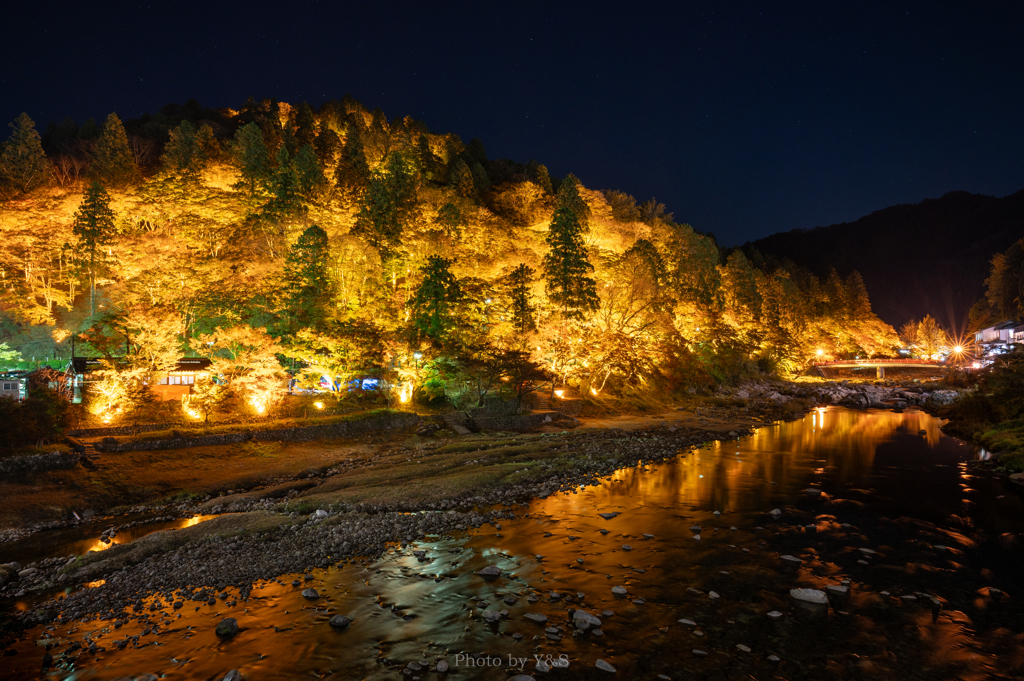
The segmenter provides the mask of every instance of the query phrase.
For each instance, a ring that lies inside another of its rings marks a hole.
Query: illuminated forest
[[[14,121],[0,157],[4,199],[0,213],[0,348],[12,362],[75,355],[104,358],[104,378],[90,392],[91,413],[129,415],[182,355],[211,358],[213,378],[196,384],[188,408],[195,418],[225,411],[269,414],[279,407],[292,377],[311,388],[327,377],[337,399],[350,399],[344,385],[353,378],[381,377],[387,400],[471,406],[495,396],[519,396],[536,385],[564,386],[586,397],[681,393],[750,377],[799,372],[815,357],[893,356],[900,339],[874,314],[860,274],[818,276],[787,261],[751,263],[741,250],[721,249],[712,237],[676,220],[654,199],[641,203],[621,191],[588,189],[575,177],[553,178],[542,163],[489,158],[482,142],[430,131],[422,121],[384,116],[347,97],[320,107],[251,100],[237,110],[210,110],[192,101],[125,123],[112,113],[103,123],[64,121],[39,132],[26,114]]]

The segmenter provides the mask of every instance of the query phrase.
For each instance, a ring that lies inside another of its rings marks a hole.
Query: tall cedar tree
[[[110,113],[103,126],[102,133],[96,143],[94,150],[92,172],[94,178],[105,186],[119,188],[139,181],[141,175],[130,147],[127,135],[123,125],[116,113]],[[87,129],[83,124],[80,135]]]
[[[338,188],[346,195],[353,199],[360,196],[369,184],[370,172],[363,147],[361,130],[356,122],[350,120],[348,131],[336,170],[335,177]]]
[[[333,129],[329,127],[326,117],[323,117],[320,123],[318,133],[313,144],[317,156],[323,168],[331,168],[335,166],[335,161],[338,151],[341,147],[341,143],[340,139]]]
[[[298,148],[308,145],[313,145],[317,131],[317,124],[314,112],[308,103],[304,101],[295,109],[292,120],[294,134],[297,147]]]
[[[588,205],[579,194],[579,180],[574,175],[570,174],[560,183],[555,202],[555,210],[566,208],[574,213],[584,233],[589,229],[591,210]]]
[[[530,160],[526,167],[527,176],[532,181],[539,186],[549,195],[554,193],[549,173],[545,165],[539,163],[534,160]]]
[[[297,187],[300,194],[308,200],[310,200],[319,194],[327,184],[326,178],[320,166],[319,161],[312,146],[306,145],[301,148],[293,161],[298,184]]]
[[[177,128],[171,130],[169,140],[165,147],[162,161],[166,170],[171,173],[186,181],[197,181],[202,171],[209,160],[208,143],[203,139],[208,136],[199,131],[187,120],[183,120]]]
[[[580,319],[588,312],[596,311],[599,304],[596,282],[588,273],[595,271],[588,259],[583,238],[584,230],[577,215],[571,209],[563,207],[555,212],[546,240],[550,249],[543,259],[546,292],[550,301],[561,309],[564,317]]]
[[[450,270],[452,260],[432,254],[420,269],[423,279],[415,293],[412,302],[411,324],[417,335],[424,336],[439,342],[454,324],[452,317],[454,308],[462,298],[462,292],[460,284]]]
[[[512,270],[507,279],[508,291],[513,326],[518,332],[523,333],[534,330],[535,326],[533,315],[535,310],[532,299],[531,285],[535,277],[535,271],[525,264],[521,264]]]
[[[110,198],[103,186],[98,182],[93,182],[86,191],[81,204],[74,217],[73,232],[78,240],[80,249],[88,259],[88,268],[87,273],[90,284],[90,314],[95,314],[95,282],[97,267],[102,263],[103,255],[102,247],[112,242],[115,229],[115,215],[110,206]]]
[[[329,270],[329,250],[328,236],[322,228],[314,224],[305,230],[290,249],[286,259],[285,274],[285,294],[287,308],[293,319],[303,326],[316,326],[324,319],[332,293],[332,282]]]
[[[388,156],[383,167],[373,174],[351,233],[361,237],[378,251],[382,260],[388,260],[401,243],[404,229],[415,209],[416,197],[415,175],[407,161],[398,152]]]
[[[477,196],[477,190],[471,170],[464,160],[460,157],[456,157],[450,171],[450,183],[455,189],[458,194],[465,198],[473,198]]]
[[[257,192],[268,185],[270,176],[270,157],[261,129],[256,123],[250,122],[238,129],[235,136],[234,151],[237,164],[240,170],[240,179],[234,187],[246,190],[250,196],[255,196]]]
[[[32,120],[27,113],[22,113],[15,121],[9,124],[12,129],[11,135],[0,151],[0,182],[23,194],[46,183],[49,178],[50,165],[44,153],[39,135]]]
[[[438,211],[435,221],[444,231],[447,237],[458,240],[462,235],[462,230],[466,227],[468,223],[466,218],[455,204],[448,202],[441,207]]]
[[[286,146],[282,145],[277,154],[276,158],[277,166],[271,178],[271,191],[273,196],[267,207],[267,212],[281,216],[291,214],[300,209],[302,205],[299,193],[299,177]]]

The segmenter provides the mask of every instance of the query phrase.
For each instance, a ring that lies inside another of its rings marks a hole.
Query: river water
[[[135,622],[116,629],[110,621],[37,629],[0,663],[3,678],[108,679],[151,673],[167,679],[220,679],[233,668],[245,679],[437,679],[437,661],[448,662],[450,679],[504,679],[516,673],[563,679],[827,679],[1005,679],[1024,674],[1024,616],[1018,602],[1024,595],[1019,533],[1024,531],[1024,499],[1016,486],[970,468],[967,463],[985,454],[939,432],[939,421],[922,412],[854,411],[830,408],[813,411],[800,421],[766,427],[739,441],[718,442],[663,463],[620,470],[596,486],[515,507],[519,518],[446,539],[418,542],[369,561],[258,584],[247,602],[228,599],[174,611],[162,602],[152,618],[157,634]],[[73,652],[62,667],[40,672],[43,644],[52,642],[54,658],[87,635],[99,647],[95,653]],[[790,597],[790,589],[846,585],[829,606],[807,607]],[[575,630],[568,612],[578,607],[600,619],[600,632]],[[230,640],[218,640],[213,628],[225,617],[236,617],[242,632]],[[489,582],[474,573],[491,564],[503,569],[502,577]],[[332,629],[326,622],[337,613],[353,618],[347,630]],[[507,619],[488,624],[484,610],[508,610]],[[299,593],[312,586],[324,597],[310,601]],[[569,664],[545,672],[535,661]],[[113,642],[139,635],[122,651]],[[544,624],[525,618],[528,613],[546,615]],[[595,668],[599,658],[618,671]]]

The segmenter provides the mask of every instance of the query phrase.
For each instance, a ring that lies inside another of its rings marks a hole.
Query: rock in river
[[[340,629],[344,629],[348,627],[351,622],[351,618],[341,615],[334,615],[329,621],[329,625],[334,628]]]
[[[235,636],[239,630],[238,624],[236,618],[224,618],[217,626],[215,631],[218,636],[228,638]]]
[[[308,599],[315,600],[321,597],[320,593],[314,588],[310,588],[302,591],[302,596]]]
[[[615,667],[610,664],[602,659],[598,659],[595,664],[596,668],[605,672],[614,673],[617,671]]]
[[[498,567],[494,565],[490,565],[477,572],[477,574],[485,579],[492,580],[498,577],[502,574],[502,570]]]

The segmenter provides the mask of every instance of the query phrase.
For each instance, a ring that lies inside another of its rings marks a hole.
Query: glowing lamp
[[[822,349],[818,349],[817,351],[816,349],[816,355],[819,356],[819,357],[824,355],[824,351]]]
[[[963,346],[958,345],[953,348],[954,352],[958,354],[962,353],[964,350]]]
[[[314,406],[318,409],[322,410],[324,407],[324,403],[320,401],[314,402]]]
[[[554,393],[557,398],[562,399],[564,395],[564,390],[555,390]]]

